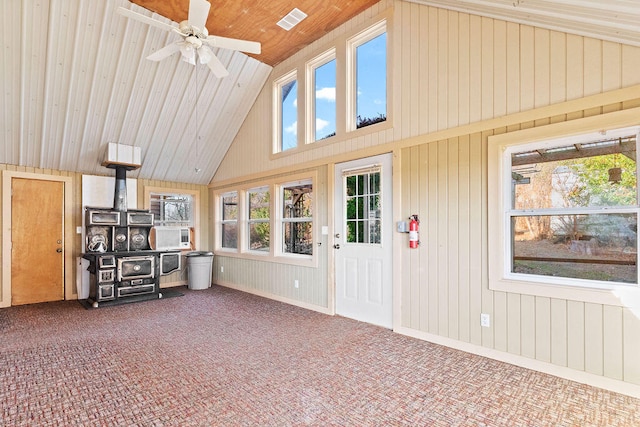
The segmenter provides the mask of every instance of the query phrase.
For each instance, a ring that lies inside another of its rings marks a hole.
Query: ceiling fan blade
[[[117,11],[124,16],[155,27],[163,30],[168,31],[174,30],[176,27],[154,19],[147,16],[122,7],[118,7]]]
[[[218,78],[222,78],[228,76],[229,74],[227,70],[222,63],[213,52],[209,51],[212,55],[206,63],[209,68],[214,74]],[[209,49],[208,47],[204,46],[199,49]]]
[[[261,53],[261,44],[258,42],[229,38],[218,36],[207,36],[206,43],[213,47],[240,51],[248,53],[259,54]]]
[[[176,43],[172,43],[158,50],[152,54],[147,57],[148,60],[159,61],[179,51],[180,51],[180,46]]]
[[[190,0],[188,19],[189,24],[201,30],[206,27],[206,23],[211,5],[207,0]]]

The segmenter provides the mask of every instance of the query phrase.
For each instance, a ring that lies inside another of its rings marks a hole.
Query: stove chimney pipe
[[[126,175],[127,167],[122,165],[111,165],[116,169],[116,174],[114,194],[114,210],[121,211],[123,212],[127,210],[127,202],[126,179]]]

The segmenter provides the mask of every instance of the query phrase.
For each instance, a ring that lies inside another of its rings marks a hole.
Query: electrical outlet
[[[490,315],[485,313],[481,313],[481,319],[480,319],[482,328],[483,327],[490,327]]]
[[[296,289],[299,288],[299,282],[296,278],[296,280],[294,280],[294,286]]]
[[[220,268],[221,273],[225,272],[224,271],[224,267],[222,265]]]

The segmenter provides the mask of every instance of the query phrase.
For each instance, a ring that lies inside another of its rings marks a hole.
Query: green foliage
[[[569,166],[579,177],[574,186],[570,190],[567,196],[568,200],[575,206],[628,206],[636,203],[636,179],[635,174],[636,162],[627,156],[620,154],[596,156],[573,160]],[[609,182],[609,170],[617,167],[622,169],[621,179],[619,183]]]

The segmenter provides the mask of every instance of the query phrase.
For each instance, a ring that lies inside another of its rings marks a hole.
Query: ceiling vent
[[[297,8],[295,8],[290,12],[277,23],[277,25],[284,29],[288,31],[290,30],[300,22],[307,17],[307,14],[301,11]]]

